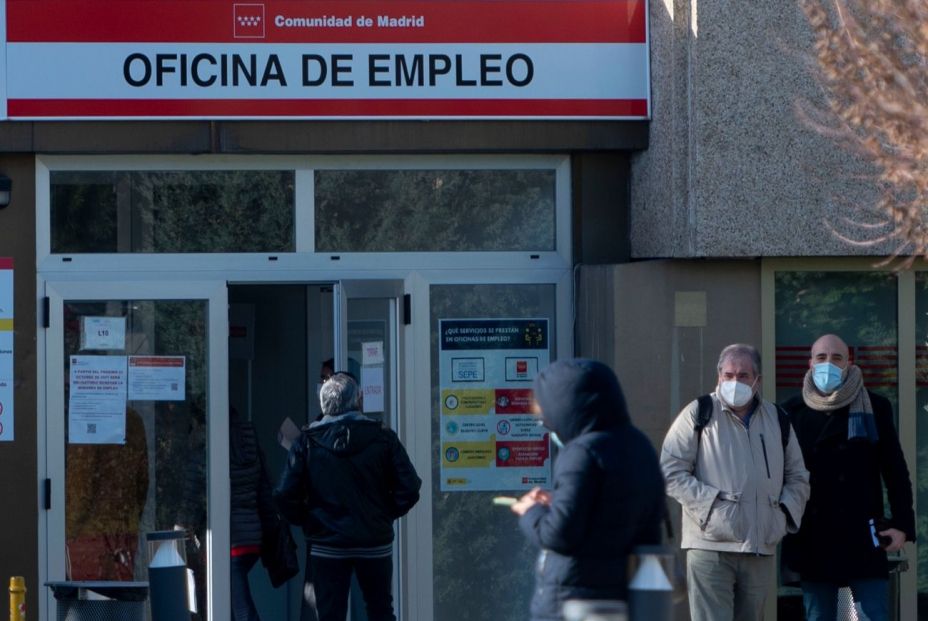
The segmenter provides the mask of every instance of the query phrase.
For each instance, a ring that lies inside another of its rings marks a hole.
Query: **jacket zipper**
[[[765,442],[763,434],[759,434],[760,440],[762,445],[762,449],[764,457],[765,465],[768,479],[771,479],[770,473]]]

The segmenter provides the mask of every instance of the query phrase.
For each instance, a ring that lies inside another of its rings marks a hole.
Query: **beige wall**
[[[0,443],[0,478],[2,493],[2,509],[0,517],[0,583],[5,591],[10,576],[21,575],[26,578],[28,611],[37,611],[37,594],[45,589],[38,584],[38,551],[37,512],[41,510],[39,504],[37,472],[36,300],[34,159],[30,156],[0,156],[0,172],[13,180],[12,203],[0,212],[0,256],[14,258],[14,382],[15,438],[13,442]]]
[[[612,366],[619,377],[634,423],[645,432],[659,451],[665,433],[681,408],[698,396],[714,389],[717,378],[716,366],[719,352],[729,343],[744,342],[761,347],[761,282],[759,261],[649,261],[618,265],[581,267],[578,286],[576,350],[578,356],[596,358]],[[687,601],[682,599],[675,602],[675,619],[683,621],[689,618]],[[680,533],[680,511],[677,503],[667,500],[676,533]],[[677,540],[670,545],[678,548]]]
[[[738,341],[761,346],[761,300],[760,265],[758,261],[650,261],[618,265],[581,268],[578,290],[577,323],[577,355],[597,358],[613,366],[622,384],[634,421],[659,446],[668,427],[681,408],[698,396],[714,389],[717,376],[716,366],[719,352],[724,346]]]
[[[894,245],[859,246],[842,240],[828,228],[862,242],[880,233],[849,226],[843,217],[869,220],[874,190],[855,175],[866,170],[847,152],[800,120],[796,110],[806,102],[821,102],[822,93],[810,69],[812,34],[796,2],[736,2],[716,0],[651,0],[650,5],[651,66],[653,107],[649,149],[635,155],[632,164],[632,258],[869,255],[886,254]]]

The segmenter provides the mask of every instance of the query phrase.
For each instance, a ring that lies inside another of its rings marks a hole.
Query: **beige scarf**
[[[848,439],[859,438],[866,438],[873,442],[878,441],[878,436],[871,402],[867,391],[863,384],[862,373],[859,367],[855,365],[850,365],[847,370],[846,378],[840,387],[830,394],[821,393],[813,381],[813,370],[809,369],[805,376],[802,391],[803,398],[807,406],[814,410],[830,413],[849,405],[848,426]]]

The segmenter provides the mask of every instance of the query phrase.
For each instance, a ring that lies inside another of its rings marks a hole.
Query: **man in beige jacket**
[[[711,396],[711,415],[699,431],[699,401],[693,401],[682,410],[668,432],[662,448],[661,464],[669,494],[683,506],[681,547],[687,551],[687,581],[692,621],[762,620],[767,591],[776,574],[775,557],[777,544],[789,532],[797,532],[809,492],[809,478],[797,439],[784,418],[782,426],[777,406],[759,397],[761,362],[756,348],[738,343],[722,350],[718,364],[718,386]],[[784,443],[782,430],[787,430],[788,440]]]

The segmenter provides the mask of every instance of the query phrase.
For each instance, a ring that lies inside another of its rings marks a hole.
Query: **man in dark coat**
[[[593,360],[572,359],[555,362],[540,373],[534,384],[537,411],[555,443],[564,443],[555,463],[552,492],[535,489],[521,498],[511,509],[520,516],[519,525],[531,542],[541,548],[531,609],[532,621],[560,620],[563,601],[570,599],[626,600],[627,593],[627,561],[636,546],[660,544],[662,521],[666,510],[664,484],[656,453],[648,438],[631,424],[620,384],[610,368]]]
[[[323,417],[304,429],[300,439],[291,447],[288,462],[274,496],[280,511],[292,523],[302,525],[311,549],[311,574],[314,578],[316,609],[320,621],[345,621],[351,577],[356,576],[365,601],[369,621],[395,621],[392,598],[392,559],[393,521],[406,514],[418,501],[421,482],[396,434],[359,412],[360,391],[357,382],[347,373],[335,373],[320,389],[320,403]]]
[[[885,621],[888,617],[888,583],[887,552],[899,551],[906,540],[915,541],[915,525],[911,481],[894,425],[891,405],[886,399],[864,388],[861,370],[849,360],[849,348],[838,336],[827,334],[818,339],[813,346],[802,393],[784,404],[800,444],[807,468],[810,472],[811,494],[799,533],[784,540],[784,559],[788,568],[800,574],[807,621],[835,620],[838,588],[848,585],[870,621]],[[888,493],[891,517],[884,514],[883,482]]]

